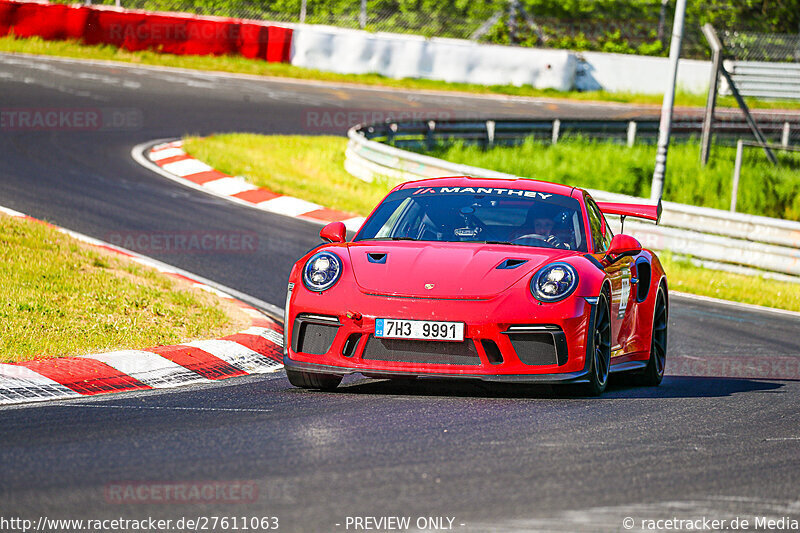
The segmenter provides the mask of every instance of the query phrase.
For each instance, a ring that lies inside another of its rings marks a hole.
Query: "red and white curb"
[[[147,160],[157,166],[166,177],[219,196],[226,197],[265,211],[324,224],[336,221],[342,221],[349,231],[357,231],[365,219],[348,213],[327,208],[311,202],[294,197],[278,194],[251,184],[241,177],[229,176],[190,156],[182,148],[184,142],[180,140],[155,145],[147,151],[138,147],[133,150],[134,159],[141,163],[141,152],[145,151]]]
[[[87,236],[48,224],[59,231],[88,244],[125,256],[131,260],[155,269],[167,275],[189,281],[196,287],[213,293],[238,305],[251,319],[251,326],[242,332],[219,339],[194,341],[174,346],[162,346],[140,350],[126,350],[64,358],[43,359],[10,364],[0,363],[0,405],[58,399],[125,391],[175,387],[185,385],[206,383],[237,376],[273,372],[282,369],[283,335],[281,324],[249,305],[230,295],[237,292],[213,287],[200,277]],[[13,217],[43,222],[19,212],[0,206],[0,211]]]

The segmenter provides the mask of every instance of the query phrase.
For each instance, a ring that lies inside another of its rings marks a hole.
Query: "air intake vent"
[[[531,333],[527,334],[508,334],[511,342],[521,362],[527,365],[552,365],[558,363],[556,351],[552,334],[548,333]]]
[[[642,259],[636,262],[636,271],[638,279],[637,290],[637,301],[642,302],[646,300],[648,295],[651,281],[651,265],[645,260]]]
[[[429,364],[470,365],[479,366],[481,361],[473,343],[470,339],[460,342],[446,342],[377,338],[370,335],[364,348],[363,359],[376,361]]]
[[[292,328],[292,347],[293,351],[317,355],[325,354],[330,348],[334,340],[340,326],[336,317],[329,316],[301,314],[297,316]]]
[[[359,342],[361,338],[361,333],[352,333],[347,339],[343,347],[342,351],[342,355],[346,357],[352,357],[354,354]]]
[[[487,358],[490,363],[494,365],[503,363],[503,357],[501,352],[499,348],[495,342],[491,340],[487,339],[481,340],[481,344],[486,354]]]
[[[368,261],[372,263],[382,264],[386,264],[387,254],[385,253],[368,253]]]
[[[507,259],[501,263],[497,267],[497,269],[514,269],[527,262],[527,260],[521,259]]]
[[[568,361],[568,348],[565,333],[556,325],[513,325],[504,333],[508,336],[517,355],[522,363],[528,365],[550,365],[554,364],[563,365]]]

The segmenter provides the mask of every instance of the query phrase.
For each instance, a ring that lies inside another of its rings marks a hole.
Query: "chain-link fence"
[[[183,12],[290,23],[322,24],[375,31],[464,39],[497,44],[652,55],[667,56],[674,9],[673,0],[572,0],[568,2],[556,0],[83,0],[100,4],[117,4],[126,8]],[[700,32],[701,24],[707,21],[723,21],[718,27],[733,27],[774,31],[775,23],[761,21],[750,15],[733,18],[734,9],[723,0],[691,2],[687,12],[682,57],[702,58],[708,57],[708,47]],[[787,42],[787,49],[795,50],[798,36],[793,34],[794,44]],[[785,18],[800,17],[790,10]],[[790,20],[786,24],[797,26],[798,21]],[[753,33],[736,34],[731,35],[759,36]],[[76,0],[54,0],[68,3]],[[745,42],[737,37],[734,42]]]
[[[250,0],[118,0],[88,0],[95,4],[117,4],[127,8],[160,11],[176,11],[204,15],[224,16],[287,23],[299,23],[318,24],[380,32],[387,32],[467,39],[506,4],[508,0],[496,0],[472,2],[460,2],[460,6],[450,1],[452,9],[442,9],[433,2],[429,6],[410,3],[381,0],[277,0],[254,1]],[[67,2],[71,0],[57,0]]]
[[[800,62],[800,34],[769,34],[726,30],[720,33],[720,37],[723,43],[726,57],[737,60],[746,61],[793,62]]]
[[[619,1],[610,2],[619,5],[570,14],[560,7],[542,7],[530,2],[516,0],[300,0],[86,0],[95,4],[116,4],[126,8],[162,11],[173,11],[290,23],[321,24],[372,31],[413,34],[434,37],[470,39],[480,42],[556,48],[664,55],[666,51],[662,40],[669,37],[672,10],[660,0],[644,0],[632,3]],[[698,34],[697,38],[689,37],[688,41],[701,42]],[[68,3],[75,0],[55,0]]]

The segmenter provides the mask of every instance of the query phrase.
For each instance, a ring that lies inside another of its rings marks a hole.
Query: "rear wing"
[[[620,203],[610,202],[596,202],[601,212],[607,215],[619,215],[624,218],[630,216],[654,221],[658,224],[662,211],[662,206],[660,200],[657,205]]]

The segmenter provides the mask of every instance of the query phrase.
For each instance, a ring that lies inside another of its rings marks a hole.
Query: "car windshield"
[[[585,232],[578,200],[563,195],[516,189],[472,187],[420,187],[396,191],[388,196],[365,223],[355,240],[402,240],[448,242],[475,242],[517,245],[587,251]]]

